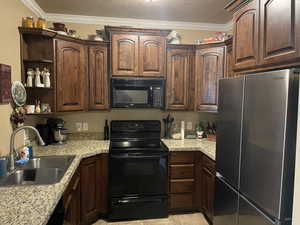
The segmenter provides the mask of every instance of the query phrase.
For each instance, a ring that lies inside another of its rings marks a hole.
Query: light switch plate
[[[83,127],[83,126],[82,122],[76,122],[75,124],[77,132],[81,132]]]
[[[192,123],[193,122],[189,121],[187,123],[187,130],[192,130],[193,128]]]

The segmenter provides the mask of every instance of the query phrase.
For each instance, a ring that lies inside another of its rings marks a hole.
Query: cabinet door
[[[234,77],[235,75],[234,71],[233,70],[233,56],[232,45],[228,45],[230,46],[226,46],[226,60],[225,73],[225,77],[227,78]]]
[[[138,52],[138,48],[139,48],[138,44],[139,38],[137,35],[119,34],[113,34],[112,37],[112,75],[124,76],[133,75],[138,75],[138,57],[139,59]]]
[[[107,47],[103,46],[90,46],[89,49],[89,109],[94,110],[103,110],[108,109],[108,83],[107,60]]]
[[[162,37],[158,36],[140,36],[139,39],[139,70],[140,70],[139,74],[142,76],[165,76],[166,46],[166,39]]]
[[[215,174],[210,171],[206,168],[204,167],[202,171],[202,207],[204,215],[212,222],[213,218],[213,207],[214,198]]]
[[[94,156],[89,158],[85,159],[81,162],[81,218],[82,224],[90,224],[94,222],[98,219],[100,212],[100,204],[101,178],[100,174],[101,168],[99,158],[99,156]]]
[[[296,60],[300,58],[300,19],[299,15],[300,7],[300,2],[297,0],[261,0],[261,6],[260,10],[261,24],[260,42],[261,50],[261,64],[266,65],[291,61]]]
[[[71,225],[80,225],[80,194],[81,196],[80,189],[80,174],[77,170],[74,174],[72,179],[65,193],[63,199],[64,197],[65,217],[65,223]]]
[[[218,83],[219,79],[224,77],[224,47],[217,47],[219,48],[214,48],[199,50],[197,50],[196,55],[196,110],[198,111],[213,112],[217,112],[218,94]]]
[[[190,69],[189,50],[183,49],[170,49],[167,53],[167,87],[166,91],[167,95],[167,109],[172,110],[186,110],[188,107],[188,101],[189,81]]]
[[[57,68],[57,94],[56,92],[57,100],[57,111],[77,111],[85,109],[86,83],[86,49],[84,45],[72,42],[57,40],[57,54],[56,58]]]
[[[259,26],[259,7],[258,0],[254,0],[249,3],[234,14],[233,18],[234,30],[233,47],[233,51],[234,69],[242,69],[251,68],[256,66],[258,62],[258,36],[259,30],[258,32]]]
[[[100,176],[100,193],[99,191],[100,197],[99,195],[100,201],[100,205],[99,210],[101,214],[105,214],[107,213],[108,203],[108,195],[107,197],[108,191],[108,154],[100,154]]]

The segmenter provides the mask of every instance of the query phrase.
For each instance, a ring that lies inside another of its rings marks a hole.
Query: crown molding
[[[37,4],[35,0],[20,0],[23,4],[33,11],[37,16],[45,18],[49,21],[56,22],[65,22],[85,24],[107,25],[114,26],[128,26],[144,28],[169,29],[199,30],[216,31],[221,31],[225,32],[232,29],[232,22],[224,24],[204,23],[187,22],[177,21],[153,20],[136,19],[128,18],[106,17],[87,16],[81,15],[59,14],[51,13],[47,13]]]
[[[232,26],[231,22],[225,24],[203,23],[186,22],[176,21],[152,20],[148,20],[127,18],[105,17],[86,16],[80,15],[58,14],[50,13],[46,13],[46,20],[54,22],[65,22],[74,23],[102,25],[119,26],[129,26],[146,28],[167,29],[174,29],[197,30],[220,31],[226,31],[230,30]]]
[[[46,18],[46,14],[44,10],[37,4],[35,0],[20,0],[21,2],[31,10],[33,11],[33,13],[39,17]]]

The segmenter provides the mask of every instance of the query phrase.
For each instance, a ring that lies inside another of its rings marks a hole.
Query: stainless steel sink
[[[18,167],[16,168],[23,169],[30,169],[37,168],[35,169],[42,168],[68,168],[72,162],[75,157],[76,156],[70,155],[72,156],[43,156],[31,159],[29,162],[23,165],[16,166]]]
[[[42,157],[34,158],[24,165],[21,166],[17,166],[17,170],[10,174],[0,179],[0,186],[28,185],[46,185],[58,183],[64,175],[67,170],[71,164],[75,157],[76,156],[44,156]]]

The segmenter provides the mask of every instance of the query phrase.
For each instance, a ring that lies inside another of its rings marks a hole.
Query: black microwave
[[[135,78],[111,78],[111,104],[112,108],[156,108],[163,109],[165,105],[165,79]]]

